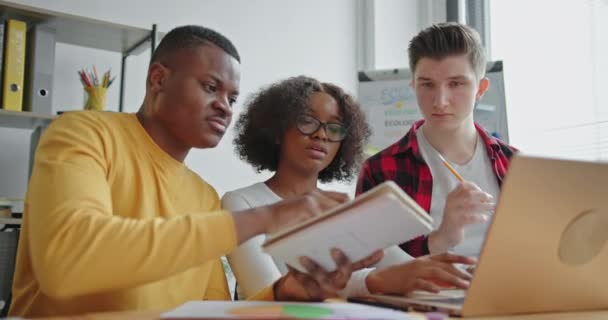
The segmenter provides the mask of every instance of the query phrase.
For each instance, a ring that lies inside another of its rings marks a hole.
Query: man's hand
[[[383,251],[378,251],[366,258],[352,264],[347,257],[339,249],[333,249],[331,253],[333,260],[336,262],[337,268],[334,272],[328,272],[312,260],[305,257],[300,258],[301,264],[306,268],[307,273],[300,272],[293,268],[289,267],[289,273],[284,276],[275,283],[274,291],[276,301],[322,301],[328,298],[336,297],[338,291],[345,287],[353,272],[363,268],[369,267],[379,262],[383,256]]]
[[[349,200],[347,194],[327,191],[314,191],[304,195],[291,199],[278,202],[274,204],[233,213],[232,215],[234,220],[238,244],[242,243],[254,236],[265,233],[272,233],[285,227],[313,217]]]
[[[428,240],[429,251],[434,254],[446,252],[463,241],[465,235],[464,230],[465,227],[472,224],[484,222],[489,219],[483,212],[493,211],[495,207],[492,196],[484,192],[476,185],[470,182],[463,182],[451,192],[447,196],[442,222],[438,229],[431,233]]]
[[[367,276],[366,283],[371,294],[389,294],[406,295],[415,290],[420,290],[438,293],[441,288],[454,288],[467,289],[471,280],[472,276],[454,265],[457,263],[467,265],[473,265],[477,261],[473,258],[455,255],[446,253],[438,255],[421,257],[405,263],[374,270]]]

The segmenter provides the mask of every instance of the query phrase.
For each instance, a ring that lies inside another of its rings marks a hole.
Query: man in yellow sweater
[[[23,226],[19,245],[10,314],[31,317],[125,310],[168,309],[190,300],[205,299],[230,299],[220,257],[253,236],[270,231],[288,222],[310,216],[346,200],[342,193],[315,193],[292,201],[250,210],[247,214],[222,211],[216,191],[182,163],[191,148],[211,148],[218,144],[231,121],[232,107],[238,95],[240,58],[229,40],[212,30],[195,26],[175,28],[166,35],[153,55],[148,72],[145,98],[138,114],[96,112],[92,111],[67,113],[52,122],[40,141],[26,199]],[[301,274],[291,275],[260,293],[257,299],[320,297],[323,292],[334,289],[332,280],[348,278],[350,270],[376,263],[379,255],[356,264],[340,259],[341,270],[335,274],[313,273],[313,278]]]

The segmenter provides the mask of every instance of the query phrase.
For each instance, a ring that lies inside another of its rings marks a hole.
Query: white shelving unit
[[[31,112],[20,112],[4,110],[0,110],[0,127],[6,128],[25,129],[35,129],[38,127],[46,127],[54,118],[54,116],[48,115],[38,114]]]
[[[125,73],[127,58],[132,55],[138,55],[147,50],[153,50],[156,46],[158,39],[163,36],[156,29],[154,24],[151,29],[147,29],[112,23],[75,15],[25,5],[9,1],[0,0],[0,17],[16,19],[27,22],[28,28],[34,25],[42,25],[50,27],[55,30],[56,42],[86,47],[119,53],[121,57],[120,88],[119,101],[119,111],[123,111]],[[30,148],[29,171],[31,173],[34,152],[41,133],[53,119],[55,115],[46,115],[29,112],[15,112],[0,109],[0,128],[32,129]]]
[[[156,24],[150,29],[146,29],[103,21],[40,8],[33,7],[9,1],[0,0],[0,16],[25,21],[29,27],[33,25],[42,25],[47,26],[55,30],[56,42],[120,53],[122,57],[121,69],[119,110],[122,111],[124,98],[124,81],[127,58],[131,55],[138,55],[146,50],[155,48],[158,40],[165,34],[157,32]]]

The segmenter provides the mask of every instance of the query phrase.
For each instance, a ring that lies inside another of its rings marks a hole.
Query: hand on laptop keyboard
[[[438,292],[442,289],[451,288],[467,289],[471,278],[471,274],[456,267],[455,264],[474,265],[477,259],[447,253],[438,255],[421,257],[408,262],[383,268],[376,269],[369,274],[366,280],[368,290],[373,294],[389,294],[406,295],[416,290],[432,292]]]

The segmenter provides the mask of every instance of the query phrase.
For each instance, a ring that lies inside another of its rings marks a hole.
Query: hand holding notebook
[[[351,261],[358,261],[370,255],[374,252],[428,233],[433,230],[431,217],[412,199],[392,181],[386,181],[358,197],[331,210],[270,235],[263,246],[264,251],[284,261],[289,265],[301,271],[306,271],[300,264],[299,258],[305,256],[315,261],[327,271],[335,270],[335,264],[329,253],[333,247],[342,250]]]

